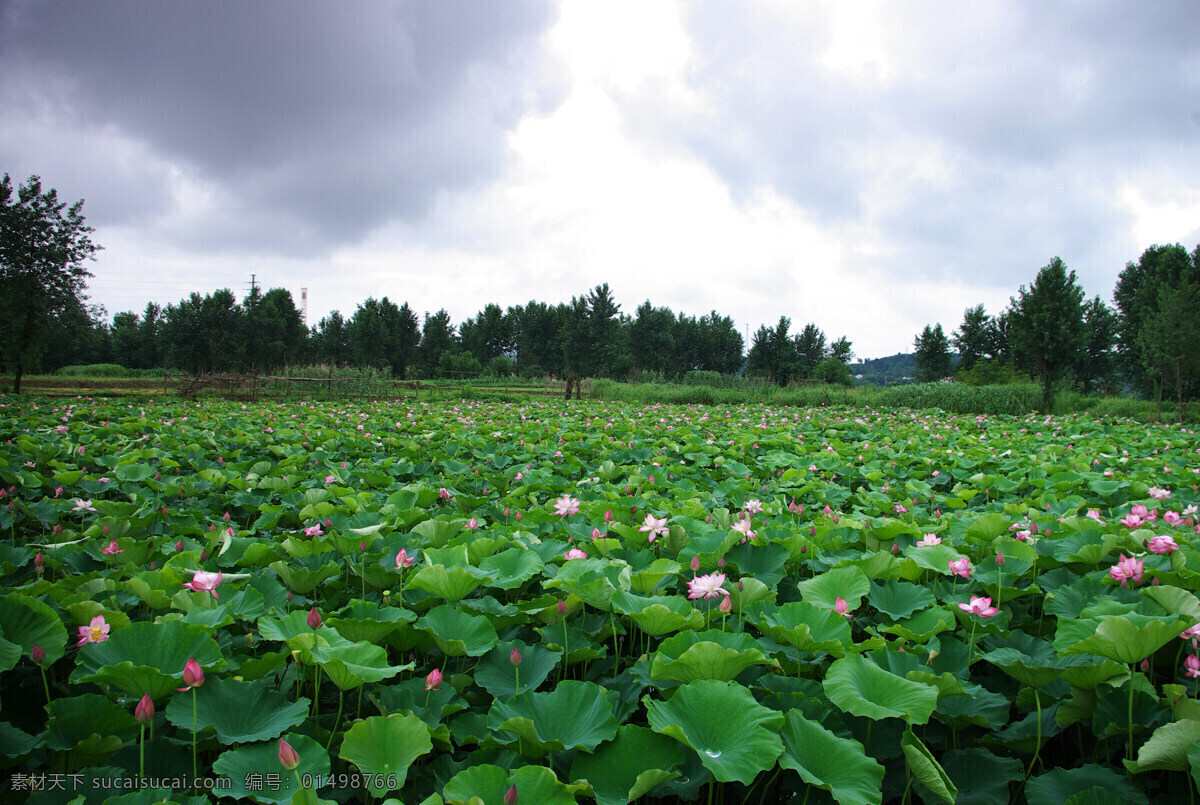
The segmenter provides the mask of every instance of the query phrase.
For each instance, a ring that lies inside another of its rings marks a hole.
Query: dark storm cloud
[[[767,185],[790,197],[826,225],[869,223],[896,250],[879,266],[933,279],[968,275],[987,283],[1010,283],[1015,274],[1026,281],[1056,253],[1089,267],[1119,228],[1128,229],[1128,213],[1112,203],[1120,185],[1169,168],[1183,185],[1200,188],[1200,128],[1191,119],[1200,102],[1200,5],[1190,1],[1132,4],[1111,0],[1099,3],[1007,3],[964,6],[957,3],[883,4],[881,31],[887,56],[857,77],[829,69],[821,60],[831,40],[826,6],[807,5],[799,18],[743,4],[710,3],[690,6],[688,24],[696,46],[691,85],[709,99],[708,114],[671,121],[662,138],[681,138],[737,191]],[[944,168],[943,181],[929,181],[917,168],[906,178],[908,163],[935,153]],[[894,184],[879,188],[881,175]]]
[[[319,250],[357,239],[386,220],[419,217],[441,193],[470,188],[497,176],[505,155],[505,133],[526,112],[556,103],[560,92],[539,41],[556,16],[547,2],[361,4],[254,2],[18,2],[7,7],[0,31],[0,71],[7,75],[0,156],[9,165],[31,150],[78,167],[79,158],[12,137],[13,128],[72,133],[71,143],[122,142],[137,172],[172,171],[211,198],[203,220],[185,219],[171,225],[189,231],[196,245],[227,248]],[[162,182],[150,183],[150,205],[167,214],[174,201]],[[144,215],[146,206],[103,191],[126,216]],[[106,213],[96,208],[93,192],[87,209],[99,221]],[[90,174],[103,178],[106,167],[95,164]],[[124,182],[114,165],[112,179]]]

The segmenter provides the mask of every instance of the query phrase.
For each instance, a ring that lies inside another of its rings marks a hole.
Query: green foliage
[[[116,364],[89,364],[83,365],[64,366],[54,373],[60,376],[89,378],[94,377],[114,378],[129,376],[129,371],[123,366]]]
[[[917,382],[935,382],[951,375],[952,363],[948,340],[940,323],[933,327],[926,325],[924,329],[914,340],[916,371]]]
[[[1048,265],[1042,268],[1028,291],[1023,285],[1010,305],[1011,322],[1008,335],[1019,362],[1027,365],[1040,380],[1042,388],[1042,409],[1051,410],[1053,385],[1068,371],[1078,365],[1087,344],[1083,306],[1084,292],[1077,283],[1074,270],[1069,272],[1061,259],[1056,256]]]

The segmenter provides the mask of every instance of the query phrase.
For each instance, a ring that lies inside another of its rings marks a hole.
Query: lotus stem
[[[515,685],[514,692],[514,696],[519,695],[519,666],[514,664]]]
[[[144,762],[145,725],[144,723],[139,726],[140,735],[139,736],[139,779],[145,779]]]
[[[563,664],[562,679],[565,679],[569,668],[569,655],[568,636],[566,620],[564,615],[563,625],[564,639],[564,647]]]
[[[51,701],[51,695],[45,670],[41,663],[38,664],[41,674],[46,698],[47,709]]]
[[[327,752],[331,749],[332,743],[341,719],[343,709],[344,691],[339,688],[338,707],[337,713],[335,720],[326,748]]]
[[[613,671],[614,677],[618,674],[619,664],[619,650],[613,610],[610,605],[609,617],[610,615],[610,627],[612,631],[612,635],[614,651],[614,666]]]
[[[1132,721],[1133,709],[1134,679],[1136,672],[1136,663],[1131,665],[1131,676],[1129,682],[1129,691],[1127,715],[1128,746],[1127,757],[1130,761],[1134,761],[1133,732],[1133,719]]]
[[[193,780],[198,779],[197,768],[197,750],[196,746],[197,742],[197,713],[196,688],[194,685],[191,690],[192,694],[193,714],[192,745],[192,760]]]

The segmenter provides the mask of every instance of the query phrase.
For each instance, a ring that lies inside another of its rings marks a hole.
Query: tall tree
[[[13,392],[19,394],[23,373],[38,361],[46,345],[44,338],[51,319],[83,304],[86,279],[92,276],[83,265],[101,249],[88,236],[94,229],[86,225],[82,212],[83,199],[69,206],[59,201],[55,189],[44,191],[39,176],[32,176],[17,189],[7,175],[0,179],[0,288],[0,347],[14,375]]]
[[[1041,383],[1043,409],[1048,412],[1051,407],[1054,384],[1069,370],[1078,365],[1085,343],[1082,288],[1077,284],[1075,271],[1069,271],[1061,259],[1056,256],[1048,265],[1042,268],[1028,290],[1023,285],[1010,305],[1012,321],[1010,326],[1009,339],[1017,354],[1019,362],[1030,367]]]
[[[595,287],[587,296],[587,311],[591,359],[585,374],[596,376],[613,376],[621,372],[622,366],[626,361],[626,345],[620,315],[620,309],[608,284],[604,283]]]
[[[1114,312],[1097,296],[1084,305],[1084,320],[1085,344],[1075,374],[1086,394],[1097,390],[1107,393],[1116,367],[1117,354],[1114,350],[1117,338],[1118,318]]]
[[[1118,315],[1118,350],[1125,375],[1145,394],[1149,394],[1151,389],[1141,341],[1144,321],[1157,311],[1162,286],[1174,287],[1184,278],[1195,284],[1200,284],[1200,246],[1190,256],[1182,245],[1177,243],[1172,245],[1154,245],[1146,249],[1136,263],[1129,262],[1118,277],[1113,296]]]
[[[246,321],[245,364],[249,367],[270,371],[297,360],[304,350],[307,333],[300,312],[296,307],[290,292],[281,288],[273,288],[261,295],[256,286],[243,303]]]
[[[812,323],[808,323],[795,339],[795,349],[797,357],[799,375],[807,378],[812,377],[817,365],[828,356],[825,333]]]
[[[633,368],[666,374],[691,369],[687,362],[677,362],[675,336],[678,323],[675,315],[668,307],[656,308],[647,299],[637,310],[630,329],[630,345]]]
[[[951,375],[952,363],[949,342],[940,323],[934,326],[926,325],[921,333],[914,340],[916,371],[917,382],[934,382]]]
[[[1195,314],[1200,307],[1200,288],[1188,278],[1182,278],[1173,285],[1161,285],[1155,309],[1144,319],[1139,340],[1143,353],[1143,361],[1158,385],[1159,414],[1160,418],[1163,386],[1169,385],[1175,389],[1179,408],[1179,422],[1183,423],[1183,406],[1186,395],[1185,390],[1200,374],[1200,323]]]
[[[439,373],[441,356],[444,352],[456,350],[456,333],[449,314],[445,309],[440,309],[436,313],[426,316],[423,326],[420,343],[417,349],[417,363],[429,378]]]
[[[315,329],[314,338],[319,359],[337,367],[345,365],[351,358],[351,350],[347,328],[347,323],[340,312],[336,310],[321,319]]]
[[[970,371],[978,361],[985,359],[990,353],[990,338],[988,328],[989,318],[983,304],[965,310],[962,325],[951,335],[951,342],[959,355],[959,370]]]

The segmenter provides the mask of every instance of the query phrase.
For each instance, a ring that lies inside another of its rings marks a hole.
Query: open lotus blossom
[[[578,548],[572,548],[563,554],[567,560],[578,559],[583,559],[587,558],[587,553]]]
[[[95,512],[96,510],[92,504],[92,500],[75,499],[72,511],[84,511]]]
[[[446,500],[450,499],[452,497],[452,493],[448,489],[444,487],[440,487],[438,494],[439,499]]]
[[[1172,511],[1168,511],[1164,513],[1162,520],[1172,526],[1176,526],[1183,522],[1183,518],[1179,513]]]
[[[933,533],[926,533],[921,540],[919,540],[914,544],[918,547],[931,547],[941,544],[942,541],[940,537]]]
[[[125,551],[121,548],[120,548],[115,540],[109,542],[106,546],[101,549],[101,553],[105,555],[114,555]]]
[[[764,509],[762,502],[758,499],[750,499],[745,502],[744,509],[748,514],[762,513]]]
[[[78,627],[78,635],[77,648],[89,643],[98,643],[106,641],[109,637],[111,626],[107,623],[102,615],[98,615],[92,618],[88,626],[82,626]]]
[[[1138,583],[1143,581],[1143,561],[1138,559],[1121,554],[1117,564],[1109,569],[1110,576],[1116,581],[1120,581],[1120,586],[1126,587],[1131,580]]]
[[[213,573],[205,571],[195,571],[192,581],[183,583],[183,586],[195,592],[209,592],[214,599],[219,599],[219,595],[216,591],[217,586],[221,583],[222,577],[222,572]]]
[[[848,618],[852,616],[848,609],[848,604],[842,597],[836,597],[835,601],[834,610],[835,612]]]
[[[972,572],[972,568],[968,559],[964,557],[957,560],[948,560],[948,565],[951,572],[965,578],[969,578]]]
[[[1106,525],[1106,521],[1102,520],[1099,511],[1096,509],[1089,509],[1086,514],[1086,517],[1095,521],[1101,525]]]
[[[324,532],[323,531],[320,523],[315,524],[315,525],[305,528],[304,531],[305,536],[312,537],[322,536]]]
[[[1191,678],[1200,678],[1200,658],[1193,654],[1189,654],[1185,659],[1185,674]]]
[[[395,570],[411,567],[414,563],[417,556],[409,557],[405,549],[401,549],[396,555],[395,560]]]
[[[1135,528],[1140,526],[1144,523],[1143,518],[1135,514],[1131,513],[1119,520],[1120,523],[1130,528]]]
[[[1185,630],[1180,634],[1180,638],[1186,640],[1195,640],[1200,639],[1200,622]]]
[[[732,530],[736,531],[742,534],[745,539],[752,539],[755,537],[755,533],[751,528],[750,522],[745,520],[739,520],[732,525]]]
[[[667,526],[667,518],[656,518],[651,514],[647,514],[643,523],[639,528],[639,532],[649,532],[649,541],[653,542],[657,536],[665,536],[669,530]]]
[[[1169,554],[1179,549],[1179,546],[1172,537],[1165,535],[1159,535],[1150,538],[1146,544],[1147,549],[1156,554],[1162,555]]]
[[[971,596],[970,603],[959,603],[958,605],[961,610],[969,614],[974,614],[986,619],[991,617],[997,613],[997,608],[991,606],[992,600],[990,597],[981,597]]]
[[[1150,497],[1159,500],[1165,499],[1169,497],[1171,493],[1170,490],[1157,487],[1150,487],[1147,493]]]
[[[564,495],[554,501],[555,515],[565,517],[579,513],[580,509],[580,503],[578,499],[568,495]]]
[[[468,530],[475,530],[479,528],[479,523],[476,517],[472,517],[464,527]]]
[[[726,577],[724,573],[714,573],[697,577],[687,583],[689,590],[688,599],[711,598],[720,595],[729,596],[729,592],[723,588]]]

